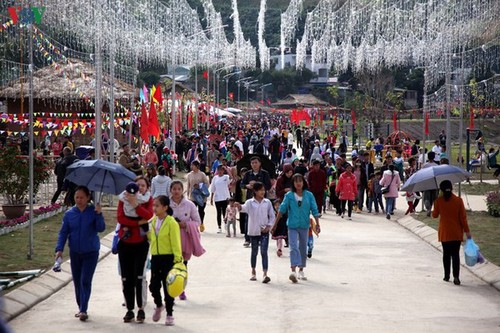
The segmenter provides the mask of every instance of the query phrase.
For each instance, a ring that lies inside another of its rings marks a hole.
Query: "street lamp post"
[[[258,82],[258,80],[252,80],[254,81],[246,82],[245,81],[246,91],[246,100],[247,110],[248,112],[249,98],[249,88],[251,84]]]
[[[243,82],[245,83],[245,81],[250,79],[253,77],[247,77],[240,79],[236,81],[238,85],[238,108],[240,105],[240,100],[241,102],[240,95],[241,82]]]
[[[272,84],[273,83],[269,83],[262,85],[260,88],[262,93],[262,97],[263,103],[265,103],[264,92],[264,88],[268,87],[266,86],[271,86]],[[260,115],[262,118],[262,107],[261,109]]]
[[[241,71],[239,71],[232,73],[228,74],[225,76],[224,77],[226,84],[226,110],[228,109],[229,105],[229,99],[228,84],[230,77],[241,73]]]

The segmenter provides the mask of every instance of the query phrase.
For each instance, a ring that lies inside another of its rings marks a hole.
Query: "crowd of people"
[[[383,213],[389,220],[394,213],[401,184],[421,168],[425,168],[438,164],[435,151],[424,152],[415,141],[409,153],[399,149],[378,151],[373,147],[381,144],[383,137],[373,141],[363,149],[353,146],[348,160],[348,138],[344,132],[338,138],[328,129],[321,133],[317,129],[291,126],[285,117],[275,116],[264,119],[238,118],[233,121],[221,123],[213,131],[178,135],[175,148],[170,138],[164,138],[154,146],[149,146],[144,156],[131,159],[132,153],[126,143],[117,161],[128,169],[137,168],[136,159],[140,166],[137,179],[120,196],[117,212],[117,247],[126,311],[123,322],[145,321],[144,307],[147,297],[146,271],[149,251],[151,258],[151,280],[149,286],[155,305],[153,321],[158,321],[166,310],[166,325],[174,325],[173,311],[174,299],[166,290],[168,272],[176,264],[181,262],[187,265],[192,256],[201,256],[204,252],[200,235],[205,229],[205,211],[207,203],[215,207],[216,215],[217,233],[236,236],[236,223],[239,218],[239,232],[245,236],[243,246],[251,248],[250,259],[250,281],[257,281],[257,258],[260,250],[263,283],[270,283],[268,253],[270,240],[276,240],[276,256],[283,256],[284,246],[289,248],[291,269],[289,280],[293,283],[307,279],[305,272],[307,260],[313,256],[314,236],[321,232],[320,217],[333,211],[340,219],[353,219],[353,213]],[[427,215],[431,215],[433,202],[437,202],[433,216],[452,221],[445,207],[451,202],[459,207],[461,202],[447,194],[444,202],[437,201],[437,190],[428,190],[422,194],[407,192],[403,194],[408,205],[406,214],[413,213],[422,196]],[[459,284],[456,262],[456,243],[460,230],[470,236],[465,216],[460,215],[459,225],[455,225],[453,237],[440,236],[440,241],[447,242],[444,259],[445,281],[450,279],[450,257],[453,261],[455,284]],[[75,197],[77,212],[89,211],[88,218],[95,221],[92,236],[100,231],[100,206],[87,208],[87,192],[77,187]],[[80,319],[86,320],[91,277],[75,281]],[[56,254],[61,257],[67,232],[62,228]],[[172,179],[175,169],[188,172],[184,182]],[[182,301],[188,298],[184,290],[179,297]],[[447,163],[447,158],[440,154],[440,163]],[[84,284],[77,286],[76,282],[84,280]],[[451,191],[447,184],[443,191]],[[447,228],[445,223],[439,228]]]

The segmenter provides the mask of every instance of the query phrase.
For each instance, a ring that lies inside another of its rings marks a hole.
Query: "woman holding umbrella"
[[[138,307],[137,322],[143,322],[145,318],[145,314],[143,308],[143,288],[144,270],[149,248],[149,244],[145,233],[141,226],[148,224],[148,220],[153,216],[153,199],[150,195],[149,200],[139,205],[136,195],[126,195],[127,205],[134,207],[137,217],[130,217],[125,214],[124,203],[121,199],[119,202],[117,212],[117,218],[120,228],[118,235],[120,240],[118,244],[118,253],[123,286],[123,292],[125,299],[127,308],[127,312],[124,318],[124,322],[131,322],[134,318],[134,297],[136,298]],[[150,185],[147,179],[142,176],[138,176],[135,181],[139,189],[140,194],[145,195],[149,190]]]
[[[64,247],[67,240],[69,241],[71,268],[77,303],[79,307],[79,312],[75,316],[84,321],[88,320],[87,310],[91,292],[92,279],[96,268],[98,259],[100,244],[98,233],[105,230],[105,225],[100,204],[95,205],[90,204],[91,195],[88,188],[84,186],[78,186],[75,191],[74,199],[76,204],[64,214],[62,227],[61,227],[56,248],[56,260],[62,258]]]
[[[439,217],[438,239],[442,243],[443,251],[444,281],[450,281],[450,264],[452,264],[454,281],[454,285],[460,285],[459,273],[460,271],[460,258],[459,253],[464,231],[469,239],[471,235],[467,221],[467,216],[462,199],[452,193],[452,183],[448,179],[441,182],[439,187],[442,194],[434,203],[434,208],[432,212],[432,217],[435,218]]]

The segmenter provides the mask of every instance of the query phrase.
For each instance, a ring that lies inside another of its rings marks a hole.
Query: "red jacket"
[[[340,175],[338,183],[336,187],[336,192],[340,200],[349,200],[354,201],[358,193],[357,188],[357,183],[355,175],[352,172],[349,176],[346,171]]]
[[[314,194],[323,194],[326,188],[327,180],[326,172],[322,169],[320,168],[319,170],[311,169],[308,174],[308,180],[307,178],[309,192],[310,191]]]
[[[117,212],[117,219],[121,226],[119,231],[119,235],[120,241],[127,243],[140,243],[146,240],[146,235],[141,235],[139,223],[139,219],[136,219],[128,217],[124,214],[123,203],[122,201],[119,201]],[[153,217],[153,198],[151,197],[149,201],[140,205],[136,208],[136,212],[142,220],[143,219],[148,220]],[[128,227],[130,234],[128,238],[124,240],[122,239],[124,232],[123,227]]]

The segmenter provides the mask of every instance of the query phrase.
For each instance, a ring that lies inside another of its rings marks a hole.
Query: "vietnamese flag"
[[[393,111],[393,123],[394,131],[397,131],[398,130],[397,125],[397,111]]]
[[[209,75],[208,71],[206,69],[203,73],[203,77],[204,79],[208,79]]]
[[[429,113],[427,113],[429,112],[425,113],[425,135],[429,135]]]
[[[148,134],[156,138],[159,138],[160,133],[160,129],[156,110],[154,103],[152,103],[154,102],[150,103],[150,107],[148,123]]]
[[[470,120],[469,129],[474,129],[474,110],[472,106],[470,108]]]
[[[148,136],[149,128],[149,121],[147,112],[146,107],[144,103],[142,103],[141,111],[140,128],[140,136],[144,142],[144,143],[149,144],[149,134]]]
[[[351,110],[351,115],[352,123],[355,127],[356,125],[356,117],[354,109]]]
[[[229,99],[232,100],[234,99],[234,93],[232,92],[231,91],[228,95]]]

